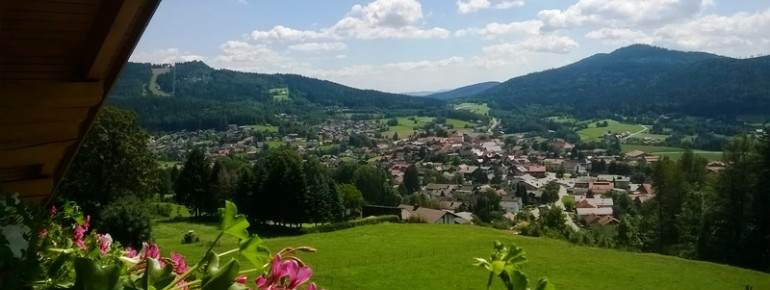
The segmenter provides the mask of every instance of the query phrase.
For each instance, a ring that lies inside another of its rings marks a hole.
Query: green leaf
[[[527,290],[528,280],[525,274],[518,269],[514,269],[509,275],[511,277],[511,281],[514,290]]]
[[[235,279],[239,274],[239,263],[236,259],[231,259],[230,261],[220,268],[214,269],[210,268],[206,276],[202,277],[202,290],[214,290],[227,289],[233,284]]]
[[[105,267],[101,267],[93,260],[85,258],[76,258],[74,262],[74,266],[76,274],[75,284],[69,289],[82,290],[117,290],[122,288],[120,277],[120,268],[113,265]]]
[[[51,264],[48,268],[47,272],[49,277],[51,277],[55,279],[59,276],[58,274],[60,270],[64,264],[66,262],[70,259],[71,255],[67,253],[61,253]]]
[[[258,236],[254,235],[248,239],[241,242],[239,246],[240,254],[247,259],[256,267],[260,269],[269,261],[270,257],[270,253],[267,249],[262,243],[262,240]]]
[[[495,275],[500,275],[500,273],[502,273],[505,267],[505,262],[501,261],[493,261],[490,266],[491,270],[490,271]]]
[[[249,234],[247,230],[249,224],[244,215],[238,214],[237,208],[235,204],[229,201],[225,201],[225,207],[222,216],[221,228],[223,232],[242,239],[249,239]]]
[[[173,264],[168,263],[161,269],[159,262],[155,259],[151,259],[147,258],[149,259],[145,259],[146,263],[146,270],[144,274],[140,279],[140,284],[144,289],[148,289],[152,288],[161,289],[170,284],[175,278],[173,271]]]
[[[480,258],[473,258],[477,261],[472,265],[476,266],[481,267],[488,269],[489,269],[489,263],[486,259]]]
[[[556,287],[552,284],[549,282],[547,278],[543,277],[544,278],[540,278],[535,289],[538,290],[556,290]]]
[[[511,264],[515,264],[517,265],[522,264],[527,262],[529,260],[525,257],[525,253],[523,249],[519,247],[514,244],[511,244],[507,253],[503,259],[504,260]]]

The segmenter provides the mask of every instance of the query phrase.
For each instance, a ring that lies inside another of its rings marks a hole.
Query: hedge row
[[[394,215],[390,215],[386,216],[375,216],[359,219],[342,222],[328,224],[307,228],[303,228],[304,233],[316,233],[329,232],[365,225],[372,225],[387,222],[391,222],[395,223],[400,222],[399,217]]]

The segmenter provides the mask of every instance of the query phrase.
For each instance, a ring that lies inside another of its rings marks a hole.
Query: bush
[[[184,236],[182,242],[183,244],[187,244],[197,242],[199,242],[199,238],[195,233],[193,230],[189,230]]]
[[[152,227],[150,207],[147,203],[134,196],[126,196],[118,199],[110,204],[101,211],[101,219],[98,226],[99,232],[106,232],[111,234],[112,238],[124,245],[129,245],[136,248],[141,248],[143,242],[151,240],[152,234]]]
[[[171,204],[165,203],[156,203],[154,207],[153,207],[155,215],[161,217],[170,217],[172,212],[173,212],[173,207]]]
[[[387,222],[400,222],[399,217],[394,215],[390,215],[388,216],[370,217],[359,219],[336,223],[334,223],[303,229],[304,233],[315,233],[330,232],[350,228],[357,226],[366,225],[372,225]]]

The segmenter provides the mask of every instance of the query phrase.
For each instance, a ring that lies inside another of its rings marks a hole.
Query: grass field
[[[770,289],[770,274],[705,262],[692,261],[660,255],[625,252],[615,250],[575,246],[564,241],[511,235],[509,232],[473,226],[412,224],[385,224],[363,226],[335,232],[289,237],[265,239],[265,243],[273,253],[287,246],[313,246],[319,252],[302,254],[301,258],[314,268],[313,278],[322,288],[333,289],[483,289],[488,275],[484,270],[471,266],[474,257],[488,257],[493,241],[515,242],[525,250],[530,261],[523,270],[533,281],[544,275],[559,289],[744,289],[744,285],[752,285],[756,289]],[[170,250],[186,255],[191,264],[197,262],[217,233],[216,226],[179,222],[168,223],[160,222],[155,225],[156,240],[166,256]],[[189,229],[195,230],[202,240],[196,244],[181,245],[182,235]],[[236,240],[226,237],[213,250],[222,252],[236,246]],[[496,280],[493,289],[502,289],[502,285]],[[248,261],[242,260],[242,265],[250,267]]]
[[[633,133],[643,130],[645,128],[638,124],[631,124],[621,123],[614,120],[600,120],[589,123],[588,128],[577,131],[578,135],[580,136],[581,140],[588,142],[593,141],[600,141],[604,134],[608,132],[617,133],[622,133],[627,131]],[[596,122],[607,121],[608,125],[607,127],[596,127]]]
[[[274,149],[280,148],[287,143],[279,139],[274,139],[272,140],[263,142],[269,146],[269,148]]]
[[[285,88],[274,88],[269,90],[270,95],[272,95],[274,101],[286,101],[290,100],[289,92],[289,88],[287,87],[283,87]]]
[[[413,116],[409,117],[398,117],[398,125],[394,126],[389,126],[389,130],[384,133],[384,137],[388,138],[392,137],[394,133],[397,133],[399,138],[403,139],[408,137],[412,135],[415,130],[414,128],[419,128],[424,126],[434,120],[435,118],[431,117],[419,116]],[[389,119],[386,118],[378,120],[378,122],[385,124]],[[410,120],[410,118],[414,118],[414,120]]]
[[[547,120],[552,121],[558,123],[575,123],[578,121],[575,118],[567,116],[554,116],[546,118]]]
[[[621,147],[623,153],[635,150],[638,150],[655,155],[666,156],[673,160],[679,160],[685,150],[684,148],[673,147],[663,146],[641,145],[636,145],[622,144]],[[710,161],[717,160],[721,160],[723,152],[719,151],[715,151],[693,150],[694,155],[697,156],[702,157]]]
[[[642,133],[632,136],[635,138],[642,139],[646,138],[650,138],[659,141],[663,141],[669,137],[671,135],[653,134]]]
[[[453,128],[453,130],[461,131],[466,129],[466,125],[470,126],[470,131],[476,125],[473,123],[457,119],[448,118],[447,120],[446,118],[446,125],[451,125]]]
[[[467,110],[475,114],[481,115],[484,116],[488,115],[490,109],[486,103],[462,103],[455,106],[456,111],[457,110]]]
[[[278,128],[279,129],[277,126],[265,125],[249,125],[245,126],[247,127],[260,132],[265,132],[274,133],[278,132]]]

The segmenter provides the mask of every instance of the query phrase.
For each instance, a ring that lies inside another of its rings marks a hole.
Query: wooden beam
[[[91,33],[80,62],[82,65],[75,74],[91,80],[102,79],[109,68],[113,63],[114,58],[126,40],[126,34],[132,27],[137,15],[145,3],[144,1],[128,0],[115,0],[103,2],[99,15],[95,20],[95,24]]]
[[[76,141],[64,141],[66,142],[61,142],[23,148],[0,151],[0,167],[5,168],[32,165],[43,165],[55,161],[59,161],[62,157],[67,149],[74,145]]]
[[[31,81],[0,81],[0,91],[2,91],[4,97],[0,99],[0,108],[23,108],[36,107],[59,108],[87,108],[92,107],[100,103],[104,92],[102,82],[53,82]]]
[[[37,179],[7,182],[0,183],[0,187],[4,188],[6,190],[11,193],[19,193],[20,198],[26,197],[43,196],[50,194],[54,184],[53,178],[41,178]]]
[[[47,123],[58,122],[79,123],[84,121],[88,116],[89,108],[46,108],[36,107],[18,108],[2,107],[0,110],[0,125],[21,124],[26,124]]]
[[[63,122],[55,122],[53,123],[22,124],[0,125],[0,132],[4,132],[0,136],[0,150],[13,148],[24,147],[23,144],[31,145],[36,144],[52,143],[56,141],[62,141],[74,139],[78,136],[79,123],[73,122],[69,123]]]

